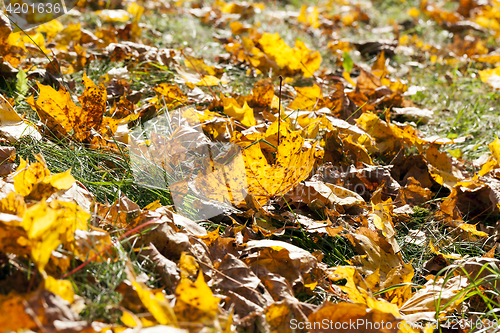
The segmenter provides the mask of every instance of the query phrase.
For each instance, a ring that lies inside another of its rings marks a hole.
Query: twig
[[[278,147],[280,143],[280,132],[281,114],[281,110],[282,86],[282,81],[283,79],[281,75],[279,76],[280,82],[280,89],[278,114],[278,138],[277,143]]]

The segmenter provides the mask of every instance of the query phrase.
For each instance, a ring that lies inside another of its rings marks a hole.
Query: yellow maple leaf
[[[171,84],[166,83],[162,83],[153,89],[160,95],[159,102],[161,106],[165,103],[169,110],[170,109],[187,102],[187,98],[183,92],[182,92],[178,86]]]
[[[224,203],[231,203],[238,206],[245,201],[247,186],[244,170],[245,166],[244,161],[238,150],[233,149],[233,158],[225,164],[216,161],[212,161],[213,165],[213,171],[208,170],[202,174],[198,174],[194,181],[196,189],[210,199]],[[230,155],[231,151],[227,153]]]
[[[494,141],[490,143],[489,144],[488,146],[492,155],[493,156],[489,157],[488,161],[481,166],[481,170],[478,173],[479,176],[483,176],[490,172],[492,170],[496,168],[500,165],[500,141],[497,136]],[[474,179],[476,179],[477,175],[476,176],[475,174]]]
[[[186,252],[182,252],[181,255],[179,262],[179,268],[181,272],[181,278],[185,279],[188,278],[192,277],[197,276],[199,270],[199,266],[194,257],[190,255]]]
[[[306,110],[311,111],[315,110],[318,103],[323,97],[321,89],[318,85],[315,84],[311,87],[298,87],[294,89],[297,91],[297,96],[287,107],[294,110]]]
[[[100,128],[106,108],[107,100],[107,93],[104,85],[96,86],[92,80],[90,80],[84,72],[83,77],[83,81],[85,85],[85,89],[82,95],[78,97],[79,101],[82,106],[81,112],[78,116],[74,125],[75,135],[76,139],[82,141],[88,138],[90,134],[90,129],[98,130]]]
[[[215,76],[217,72],[215,68],[212,66],[207,65],[204,60],[205,59],[200,59],[190,58],[189,60],[187,59],[184,60],[184,64],[185,64],[187,68],[193,69],[198,71],[204,74]]]
[[[307,7],[306,5],[302,5],[300,13],[297,19],[298,22],[305,23],[309,25],[313,28],[315,29],[320,27],[319,18],[319,14],[318,9],[316,6],[312,7]]]
[[[363,280],[360,274],[356,271],[355,267],[347,266],[339,266],[334,268],[329,269],[329,276],[330,280],[334,281],[338,281],[343,279],[347,280],[346,281],[345,285],[339,286],[342,291],[346,293],[351,300],[356,303],[366,304],[367,291],[372,291],[372,292],[376,291],[371,289],[372,286],[364,285],[361,283]]]
[[[19,245],[27,245],[31,247],[31,256],[40,271],[43,272],[45,267],[49,260],[52,252],[62,243],[72,243],[76,229],[86,229],[87,223],[90,215],[74,203],[68,202],[53,201],[49,204],[43,201],[28,208],[21,223],[21,227],[26,231],[26,237],[18,240]]]
[[[53,293],[54,294],[58,295],[65,300],[71,303],[74,301],[74,296],[75,294],[72,286],[71,281],[65,280],[58,280],[51,276],[47,276],[45,279],[44,284],[45,289]]]
[[[402,141],[411,146],[415,144],[420,151],[422,145],[430,142],[419,137],[416,130],[406,123],[403,128],[401,128],[389,122],[382,120],[375,114],[370,112],[365,112],[356,121],[359,127],[360,127],[373,137],[374,137],[377,143],[377,147],[382,154],[391,151],[393,151],[398,148]]]
[[[493,156],[497,162],[498,163],[500,163],[500,141],[497,136],[495,139],[495,141],[491,142],[488,146]]]
[[[27,101],[36,112],[42,123],[44,123],[52,134],[59,138],[63,138],[73,127],[75,115],[80,112],[80,108],[74,104],[69,93],[63,88],[58,91],[54,90],[52,87],[43,85],[37,82],[37,85],[39,89],[39,98],[35,101],[33,96],[30,96]]]
[[[20,164],[14,177],[14,188],[16,192],[23,196],[28,196],[37,199],[44,197],[48,197],[57,190],[69,189],[75,181],[74,177],[71,174],[71,169],[59,174],[51,175],[43,159],[40,155],[36,157],[39,161],[28,165],[27,161],[20,158]]]
[[[52,39],[58,35],[58,33],[64,29],[64,25],[59,21],[55,19],[36,27],[35,31],[36,30],[38,32],[43,33],[47,36],[47,41],[53,40]]]
[[[210,75],[206,75],[201,78],[199,82],[195,83],[195,85],[202,86],[212,86],[219,85],[219,83],[223,84],[227,84],[228,82],[224,80],[222,80],[214,76]]]
[[[473,225],[465,223],[460,223],[456,226],[461,229],[467,232],[468,233],[481,237],[487,237],[488,235],[487,233],[480,231],[479,232],[476,228],[476,225]]]
[[[130,261],[128,260],[125,271],[127,275],[127,278],[131,283],[134,290],[144,306],[159,324],[164,325],[170,324],[176,326],[177,326],[177,319],[173,310],[168,301],[165,297],[162,292],[159,291],[155,292],[146,286],[144,283],[137,281],[135,272]]]
[[[307,178],[314,164],[315,158],[315,152],[314,147],[303,149],[304,140],[299,131],[292,131],[287,123],[281,121],[280,132],[280,145],[277,144],[278,122],[273,123],[267,130],[265,134],[244,136],[240,135],[236,135],[234,139],[237,144],[241,147],[244,160],[248,186],[248,191],[262,204],[266,202],[273,196],[284,194],[292,189],[301,181]],[[264,152],[267,148],[262,149],[262,146],[270,146],[263,142],[257,144],[252,140],[265,138],[267,142],[277,147],[275,162],[269,162]]]
[[[438,151],[437,147],[433,143],[426,151],[426,158],[429,163],[428,164],[429,170],[431,175],[436,182],[447,187],[451,189],[456,183],[464,178],[461,173],[456,166],[454,166],[450,157],[446,153]]]
[[[40,119],[56,137],[61,138],[65,136],[72,130],[74,131],[74,137],[79,141],[84,141],[90,138],[92,129],[99,130],[103,119],[103,115],[106,110],[107,96],[106,90],[103,85],[97,86],[84,74],[83,79],[86,89],[79,98],[82,107],[75,105],[70,95],[62,86],[58,92],[51,87],[43,85],[37,82],[40,93],[38,98],[35,102],[33,95],[28,98],[28,102],[37,113]]]
[[[302,71],[305,78],[313,76],[314,72],[319,69],[321,61],[321,56],[318,51],[312,52],[302,41],[296,41],[295,48],[289,47],[280,37],[278,33],[272,34],[268,33],[264,33],[258,41],[261,46],[264,53],[277,63],[281,69],[287,69],[291,71]]]
[[[437,255],[441,255],[445,258],[450,259],[462,259],[462,256],[455,254],[446,254],[439,252],[433,244],[431,240],[429,243],[429,248],[430,246],[431,252],[432,252]]]
[[[253,109],[249,107],[246,101],[244,103],[242,107],[240,107],[238,102],[233,98],[229,98],[223,97],[222,100],[224,108],[224,112],[229,116],[241,122],[244,126],[249,127],[256,125],[256,121],[254,117]]]
[[[176,303],[174,309],[176,314],[180,320],[193,323],[210,323],[218,315],[218,306],[220,299],[215,297],[203,278],[203,273],[200,271],[195,282],[185,278],[181,280],[176,289]]]
[[[63,50],[67,50],[68,47],[71,42],[80,40],[82,35],[81,28],[81,23],[78,23],[74,24],[68,24],[63,30],[59,32],[57,39],[57,48]]]
[[[496,68],[484,70],[480,70],[479,72],[480,78],[482,82],[487,83],[491,86],[496,89],[500,88],[498,83],[500,79],[500,67],[496,67]]]
[[[8,214],[13,214],[19,217],[23,217],[27,207],[25,202],[23,196],[19,194],[14,191],[10,191],[0,202],[0,212]]]

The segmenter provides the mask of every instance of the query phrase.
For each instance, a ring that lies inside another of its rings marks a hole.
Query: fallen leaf
[[[126,268],[127,279],[129,280],[132,285],[133,290],[134,290],[142,303],[152,315],[157,322],[162,325],[170,324],[177,327],[177,318],[173,308],[172,308],[167,300],[161,292],[154,292],[141,282],[137,281],[137,279],[133,268],[130,262],[128,262]]]
[[[437,312],[436,305],[437,300],[439,300],[439,304],[449,304],[449,307],[442,312],[451,311],[459,306],[460,302],[449,302],[456,297],[457,293],[464,289],[468,284],[467,279],[461,276],[456,276],[446,280],[442,278],[436,279],[438,280],[431,279],[406,302],[398,310],[403,314],[403,318],[407,321],[414,322],[421,320],[425,320],[434,321]]]
[[[398,331],[398,324],[401,320],[390,314],[377,309],[371,309],[366,306],[361,304],[344,303],[333,304],[329,302],[325,302],[321,308],[309,316],[309,322],[305,323],[309,332],[347,332],[351,333],[363,331],[373,333],[377,332],[394,333]],[[357,323],[360,323],[359,327]]]
[[[300,135],[300,131],[291,131],[286,123],[283,123],[280,130],[281,135],[281,139],[280,143],[277,147],[276,161],[273,163],[268,162],[259,144],[255,144],[243,136],[237,137],[235,141],[242,149],[242,153],[245,163],[245,167],[248,185],[248,191],[262,204],[266,202],[272,197],[276,195],[284,194],[292,189],[302,180],[306,179],[314,163],[314,148],[302,148],[304,140]],[[268,142],[277,140],[278,123],[276,122],[268,128],[265,136]]]
[[[203,324],[209,324],[214,320],[218,313],[218,305],[221,299],[215,297],[203,278],[203,273],[200,271],[196,280],[193,282],[187,278],[181,279],[176,289],[176,295],[177,299],[174,310],[180,321],[195,322]]]

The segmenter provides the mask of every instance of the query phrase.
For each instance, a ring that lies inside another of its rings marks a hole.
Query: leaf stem
[[[280,132],[281,114],[281,110],[282,92],[282,84],[283,78],[281,75],[279,76],[280,82],[279,98],[278,115],[278,135],[277,144],[279,147],[280,143]]]

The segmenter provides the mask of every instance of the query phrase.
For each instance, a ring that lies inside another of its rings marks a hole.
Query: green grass
[[[114,261],[109,263],[91,263],[83,270],[74,275],[69,278],[72,282],[75,290],[77,294],[85,299],[85,308],[80,314],[83,320],[87,320],[91,321],[100,319],[112,323],[118,323],[121,313],[118,307],[123,297],[116,289],[125,278],[125,262],[121,261]]]
[[[413,84],[426,87],[425,91],[413,96],[412,100],[423,107],[434,109],[436,113],[429,123],[420,127],[423,133],[430,136],[435,134],[452,139],[463,136],[469,136],[467,140],[463,143],[449,145],[444,148],[451,150],[460,149],[463,155],[463,159],[470,161],[489,151],[488,144],[493,141],[500,128],[498,104],[500,100],[500,94],[493,92],[491,88],[480,81],[477,67],[482,68],[480,64],[473,64],[457,69],[443,65],[430,65],[423,69],[414,68],[411,73]],[[450,85],[446,79],[446,73],[454,82]]]
[[[129,159],[125,152],[113,154],[100,150],[90,149],[79,143],[72,143],[71,148],[64,144],[57,144],[46,141],[36,142],[26,137],[15,144],[18,156],[35,162],[34,154],[41,154],[45,159],[52,173],[63,172],[71,168],[73,176],[85,186],[90,192],[94,194],[98,202],[114,202],[120,195],[125,195],[143,207],[150,203],[159,199],[162,204],[166,205],[171,204],[168,190],[152,189],[141,185],[136,182],[131,169]]]
[[[499,301],[500,297],[499,287],[500,279],[500,270],[497,264],[493,263],[482,264],[474,263],[467,269],[458,265],[451,265],[437,274],[443,277],[445,282],[457,275],[465,276],[471,282],[468,286],[461,290],[447,303],[439,299],[437,301],[437,308],[444,309],[453,303],[458,302],[467,304],[466,312],[462,311],[457,311],[441,319],[446,320],[450,323],[460,323],[460,320],[472,324],[471,331],[483,332],[496,331],[498,328],[498,323],[500,319],[500,315],[498,311],[500,307]],[[440,321],[438,327],[435,331],[440,332],[445,331]],[[471,314],[473,319],[471,321]]]

